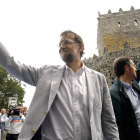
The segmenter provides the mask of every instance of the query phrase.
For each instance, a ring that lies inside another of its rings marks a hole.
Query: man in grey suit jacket
[[[66,64],[65,66],[46,65],[40,68],[36,68],[23,64],[19,62],[15,62],[13,57],[9,55],[8,51],[4,47],[0,42],[0,65],[5,69],[12,75],[21,80],[31,85],[36,86],[36,90],[29,109],[28,114],[22,128],[21,132],[19,136],[19,140],[73,140],[103,140],[105,137],[105,140],[117,140],[119,139],[117,126],[115,120],[112,104],[108,88],[104,75],[88,68],[82,63],[81,58],[83,54],[84,46],[83,41],[81,37],[75,33],[71,31],[65,31],[60,35],[59,52],[62,59]],[[35,113],[37,109],[38,113]]]

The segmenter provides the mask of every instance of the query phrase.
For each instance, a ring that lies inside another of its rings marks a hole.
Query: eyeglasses
[[[65,40],[65,41],[58,43],[60,44],[56,46],[60,47],[64,45],[69,45],[77,41],[69,40]]]

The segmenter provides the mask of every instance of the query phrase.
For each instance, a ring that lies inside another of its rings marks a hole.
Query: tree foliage
[[[0,108],[7,108],[8,106],[9,97],[18,97],[17,102],[18,105],[23,105],[21,104],[25,102],[24,101],[23,99],[25,94],[25,90],[24,89],[25,85],[21,83],[21,81],[15,78],[10,75],[0,66]]]

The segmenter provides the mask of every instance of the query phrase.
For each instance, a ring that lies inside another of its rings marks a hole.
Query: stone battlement
[[[103,55],[103,51],[105,47],[107,48],[109,52],[113,52],[117,51],[122,50],[125,42],[126,42],[130,44],[130,48],[139,47],[140,47],[140,9],[136,10],[134,8],[132,6],[130,11],[124,11],[121,9],[116,13],[112,13],[109,9],[108,14],[102,15],[101,16],[99,12],[98,23],[98,29],[97,40],[97,44],[98,48],[99,56],[102,56]]]
[[[122,50],[114,52],[109,53],[108,49],[104,47],[103,54],[102,56],[98,56],[94,55],[93,58],[91,58],[83,60],[84,64],[88,67],[97,71],[105,75],[105,76],[107,80],[108,86],[110,87],[114,81],[115,79],[116,81],[116,77],[113,70],[113,63],[116,58],[119,57],[123,56],[130,57],[132,58],[135,64],[140,60],[140,47],[130,48],[130,45],[127,43],[125,43]]]

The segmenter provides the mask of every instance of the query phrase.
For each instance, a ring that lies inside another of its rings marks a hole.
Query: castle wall
[[[94,55],[92,58],[87,59],[83,60],[84,64],[88,67],[97,71],[105,75],[109,87],[110,87],[117,77],[115,75],[113,69],[113,64],[114,60],[118,57],[124,56],[132,58],[135,64],[140,60],[140,9],[136,10],[132,6],[130,10],[131,11],[124,11],[121,9],[116,13],[112,13],[109,9],[108,14],[104,15],[100,15],[100,12],[99,14],[98,21],[98,25],[97,44],[98,48],[99,56]]]
[[[116,58],[119,57],[123,56],[130,57],[132,58],[135,64],[140,60],[140,47],[131,48],[130,45],[131,44],[125,43],[122,50],[116,51],[117,52],[112,52],[110,53],[107,48],[104,48],[103,53],[103,55],[101,56],[97,56],[95,55],[91,58],[83,60],[84,64],[88,67],[101,73],[105,75],[109,88],[110,87],[114,81],[115,79],[116,81],[116,77],[113,70],[113,63]]]

